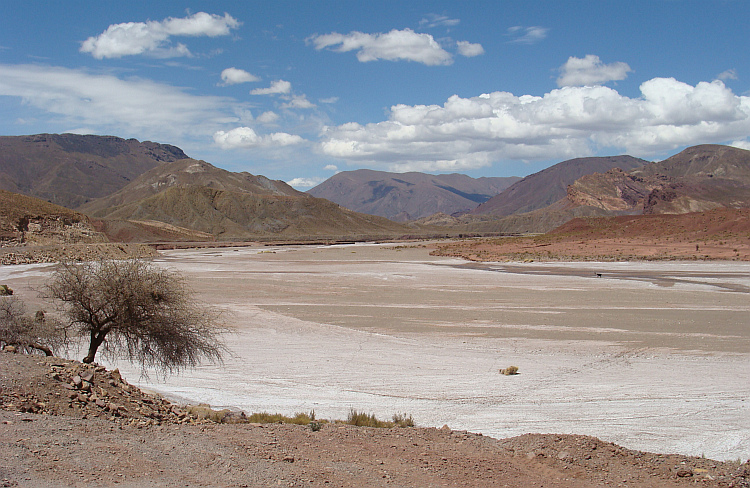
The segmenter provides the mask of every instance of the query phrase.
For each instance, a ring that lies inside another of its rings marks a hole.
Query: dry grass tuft
[[[514,375],[518,374],[518,367],[514,366],[509,366],[509,367],[501,369],[500,368],[500,373],[504,375]]]

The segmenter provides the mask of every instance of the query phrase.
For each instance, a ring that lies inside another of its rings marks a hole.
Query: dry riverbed
[[[482,433],[481,442],[529,433],[586,434],[633,449],[727,460],[750,457],[750,333],[747,326],[750,267],[747,263],[580,263],[480,264],[433,256],[423,246],[357,245],[353,246],[178,250],[164,252],[157,261],[186,273],[201,299],[226,309],[237,332],[228,338],[232,356],[224,365],[207,365],[163,381],[140,378],[137,369],[117,363],[127,380],[157,392],[176,402],[209,403],[215,407],[287,413],[315,411],[319,418],[344,418],[352,407],[388,419],[392,413],[410,413],[419,425]],[[26,298],[44,280],[50,268],[38,265],[0,267],[0,279]],[[404,469],[419,459],[433,440],[416,441],[414,457],[405,456]],[[371,442],[370,435],[346,428],[333,431]],[[542,459],[557,466],[562,450],[550,451]],[[531,449],[513,458],[528,469]],[[502,376],[498,369],[518,365],[518,376]],[[474,463],[480,466],[502,453],[496,450]],[[433,437],[449,432],[437,429],[417,430]],[[414,479],[396,486],[429,486]],[[591,486],[596,479],[589,477],[584,485],[562,484],[548,486]],[[554,434],[539,442],[551,450]],[[274,433],[298,431],[291,427],[274,427]],[[578,442],[579,438],[562,436],[560,442]],[[481,477],[462,484],[481,486]],[[510,476],[500,485],[517,486]],[[228,434],[216,426],[217,439]],[[313,435],[300,427],[299,435]]]

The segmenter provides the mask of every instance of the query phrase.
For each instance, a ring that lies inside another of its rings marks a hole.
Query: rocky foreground
[[[142,487],[201,486],[234,487],[276,486],[349,487],[381,486],[562,487],[621,486],[656,487],[693,485],[731,487],[750,487],[750,462],[718,462],[703,458],[645,453],[631,450],[585,436],[532,434],[501,440],[447,428],[363,428],[335,422],[321,423],[317,431],[306,425],[248,423],[237,413],[219,415],[208,409],[175,405],[164,399],[143,392],[124,381],[117,371],[61,359],[0,352],[0,482],[0,486],[49,487],[90,487],[111,486]]]

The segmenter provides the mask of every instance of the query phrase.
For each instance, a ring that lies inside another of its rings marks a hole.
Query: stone
[[[72,379],[72,385],[76,387],[77,388],[81,388],[83,382],[81,377],[77,375],[74,375]]]
[[[85,371],[80,374],[80,376],[81,380],[86,382],[93,383],[94,373],[93,371]]]
[[[691,469],[687,468],[680,468],[676,473],[677,477],[692,477],[693,473]]]

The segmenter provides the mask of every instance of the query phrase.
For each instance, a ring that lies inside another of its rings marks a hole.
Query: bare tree
[[[62,302],[62,309],[69,320],[69,328],[89,340],[88,352],[82,362],[92,364],[100,348],[112,357],[121,355],[145,368],[155,367],[162,373],[174,372],[185,367],[194,367],[203,359],[220,361],[225,348],[219,335],[227,330],[220,320],[220,313],[213,308],[196,303],[182,276],[175,272],[160,268],[146,261],[134,259],[121,261],[104,260],[79,264],[61,263],[45,288],[46,296]]]
[[[0,347],[12,346],[23,352],[30,353],[38,350],[51,357],[55,351],[65,346],[68,342],[65,329],[59,321],[53,318],[48,318],[42,310],[37,311],[34,317],[27,316],[25,306],[22,300],[16,296],[1,296],[0,301]]]

